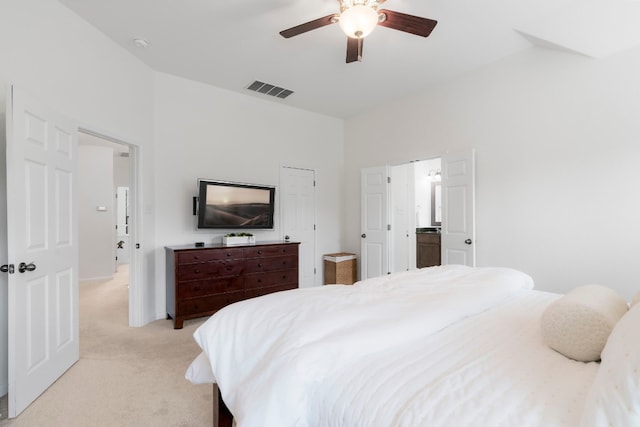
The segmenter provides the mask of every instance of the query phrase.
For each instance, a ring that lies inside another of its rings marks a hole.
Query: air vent
[[[255,81],[246,88],[249,90],[263,94],[283,99],[294,93],[293,91],[286,89],[273,85],[259,81]]]

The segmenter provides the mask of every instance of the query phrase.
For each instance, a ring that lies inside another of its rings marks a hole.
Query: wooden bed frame
[[[224,402],[219,391],[217,384],[213,383],[213,427],[232,427],[233,421],[233,416]]]

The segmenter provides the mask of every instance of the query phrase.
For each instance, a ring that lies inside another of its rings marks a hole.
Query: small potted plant
[[[255,244],[255,238],[253,234],[249,233],[241,232],[243,233],[229,233],[223,237],[223,244],[228,246],[235,245],[242,245]]]

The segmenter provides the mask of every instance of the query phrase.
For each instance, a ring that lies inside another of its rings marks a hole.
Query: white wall
[[[131,183],[131,164],[130,157],[124,157],[117,154],[113,159],[113,175],[114,179],[113,184],[114,187],[130,187]]]
[[[87,145],[79,145],[78,150],[78,185],[79,251],[79,280],[105,279],[113,276],[115,268],[114,197],[114,154],[112,148]],[[98,211],[98,207],[105,207],[105,211]]]
[[[640,49],[634,49],[600,60],[539,48],[532,49],[508,58],[456,80],[351,119],[345,125],[345,250],[359,251],[359,174],[362,167],[399,163],[413,159],[434,157],[446,151],[472,147],[477,148],[477,261],[480,266],[507,266],[520,269],[532,275],[539,289],[563,292],[581,284],[598,283],[614,287],[628,299],[639,290],[640,267],[637,244],[640,239],[640,198],[637,193],[640,180],[640,95]]]
[[[191,243],[202,241],[209,243],[218,242],[225,231],[195,231],[195,218],[192,214],[192,197],[197,195],[197,178],[204,178],[274,185],[278,186],[281,166],[303,167],[315,170],[317,183],[317,251],[318,273],[316,283],[321,284],[321,264],[322,254],[340,251],[343,150],[343,121],[289,107],[255,97],[242,95],[168,75],[158,73],[156,83],[155,119],[157,184],[156,201],[162,209],[157,218],[157,296],[164,295],[164,246]],[[257,241],[281,239],[279,206],[276,206],[275,231],[255,231]],[[166,315],[164,302],[157,301],[158,316]]]
[[[147,322],[155,317],[154,296],[150,291],[155,291],[154,271],[153,148],[151,144],[153,131],[153,72],[147,67],[56,1],[44,0],[3,0],[0,6],[0,115],[5,111],[7,84],[15,84],[56,110],[78,121],[82,126],[117,137],[140,146],[143,158],[143,184],[145,188],[147,212],[144,217],[143,230],[148,269],[143,280],[143,293],[147,308],[142,315]],[[0,333],[0,364],[6,352],[6,338]],[[0,318],[6,317],[6,298],[0,304]],[[5,223],[3,206],[7,198],[3,196],[0,205],[2,225]],[[0,390],[6,382],[6,377],[0,370]]]

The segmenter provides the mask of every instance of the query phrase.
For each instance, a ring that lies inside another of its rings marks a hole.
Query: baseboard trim
[[[113,280],[114,276],[112,275],[108,275],[110,276],[104,276],[88,278],[81,278],[80,277],[79,282],[93,281],[112,280]]]

